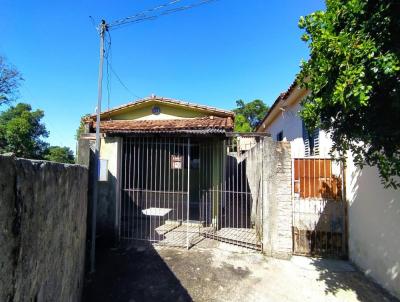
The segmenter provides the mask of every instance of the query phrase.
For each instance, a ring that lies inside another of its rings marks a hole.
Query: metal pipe
[[[186,240],[186,246],[188,250],[189,248],[189,212],[190,194],[190,159],[191,161],[190,152],[190,138],[189,136],[187,143],[187,167],[188,165],[187,171],[188,169],[187,176],[187,209],[186,213],[187,217],[187,221]]]

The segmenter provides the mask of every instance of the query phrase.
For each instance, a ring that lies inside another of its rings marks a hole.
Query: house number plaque
[[[182,167],[183,157],[180,155],[171,155],[171,169],[182,169]]]

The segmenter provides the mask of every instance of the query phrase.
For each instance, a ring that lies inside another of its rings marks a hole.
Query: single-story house
[[[254,165],[253,156],[258,140],[264,138],[264,134],[254,134],[248,138],[240,140],[246,136],[233,133],[234,123],[234,112],[153,95],[143,99],[102,112],[100,116],[100,129],[101,137],[100,158],[101,166],[106,167],[105,181],[99,183],[99,204],[97,218],[99,233],[114,233],[119,240],[142,240],[165,243],[171,245],[189,245],[201,234],[227,241],[237,243],[257,249],[261,249],[261,238],[256,226],[257,214],[257,196],[253,183],[259,181],[254,177],[248,177],[248,171]],[[85,118],[85,131],[80,140],[80,150],[85,150],[83,143],[93,145],[96,125],[96,114]]]
[[[385,189],[380,181],[376,167],[365,167],[361,170],[355,166],[350,151],[348,154],[345,168],[330,160],[330,153],[332,142],[329,133],[318,129],[313,133],[308,133],[298,113],[301,108],[301,102],[310,92],[300,87],[295,81],[286,92],[279,95],[256,130],[259,133],[270,133],[273,139],[277,141],[288,141],[291,145],[294,169],[293,190],[294,197],[299,197],[300,202],[294,202],[294,224],[296,220],[296,206],[311,205],[315,207],[320,214],[329,203],[319,203],[317,208],[313,198],[323,197],[325,191],[319,184],[326,184],[326,177],[331,177],[330,189],[337,187],[342,194],[342,199],[345,203],[343,216],[347,222],[344,230],[348,247],[348,257],[367,274],[398,297],[400,297],[400,190]],[[325,173],[321,166],[328,162],[331,170]],[[297,181],[309,184],[299,188]],[[310,183],[309,179],[314,180],[314,184]],[[337,183],[343,183],[338,188]],[[307,171],[314,171],[312,175]],[[315,232],[317,239],[319,235]]]

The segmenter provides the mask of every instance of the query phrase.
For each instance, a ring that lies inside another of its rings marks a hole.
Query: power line
[[[104,51],[104,55],[107,63],[106,65],[107,83],[106,85],[107,89],[107,103],[108,111],[110,108],[110,101],[111,89],[111,85],[110,80],[111,82],[111,77],[109,71],[112,58],[111,47],[111,36],[109,32],[110,31],[106,31],[108,38],[107,45]]]
[[[159,17],[190,9],[213,2],[218,0],[204,0],[194,3],[174,8],[165,10],[160,13],[156,15],[146,15],[146,13],[151,12],[157,9],[163,8],[181,1],[182,0],[177,0],[169,2],[163,5],[158,6],[154,8],[143,11],[132,16],[128,17],[112,22],[108,25],[108,29],[115,29],[119,28],[124,25],[132,23],[137,23],[149,20],[153,20]]]
[[[218,0],[203,0],[190,4],[165,10],[155,15],[145,15],[154,12],[158,10],[163,9],[176,4],[183,0],[173,0],[154,7],[140,12],[134,15],[127,17],[114,21],[109,24],[105,24],[105,32],[108,38],[107,45],[104,49],[104,57],[107,63],[106,66],[106,70],[107,78],[106,76],[107,85],[106,83],[107,91],[107,100],[108,110],[110,107],[111,83],[111,78],[110,71],[112,72],[118,81],[121,85],[127,91],[133,96],[137,98],[141,98],[131,91],[124,83],[112,67],[111,60],[112,62],[111,51],[111,39],[110,30],[119,28],[125,25],[142,22],[148,20],[153,20],[159,17],[194,8]],[[93,24],[95,22],[94,18],[91,16],[89,16]],[[100,26],[96,29],[100,30]]]
[[[105,36],[109,39],[106,39],[106,46],[104,50],[104,57],[106,60],[106,70],[107,92],[108,110],[110,107],[111,85],[112,81],[111,74],[112,73],[124,89],[132,96],[136,98],[141,98],[141,97],[131,91],[127,86],[121,79],[119,75],[117,73],[112,66],[112,43],[111,36],[109,32],[110,31],[106,31],[107,35]]]
[[[111,64],[110,67],[111,72],[114,74],[114,75],[121,85],[122,86],[133,96],[136,98],[140,99],[141,97],[132,92],[123,82],[116,72],[113,68]]]
[[[143,17],[145,13],[149,13],[175,4],[183,0],[174,0],[163,4],[161,4],[152,8],[148,9],[145,10],[128,17],[122,18],[114,21],[108,26],[116,26],[121,23],[126,23],[126,21],[136,18]]]

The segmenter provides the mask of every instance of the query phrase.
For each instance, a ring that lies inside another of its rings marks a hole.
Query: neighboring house
[[[347,204],[348,236],[348,256],[354,263],[384,287],[400,298],[400,190],[384,189],[382,185],[376,168],[367,166],[360,170],[355,166],[349,151],[345,171],[335,171],[340,177],[345,179],[345,185],[341,188]],[[278,97],[265,117],[255,131],[270,133],[274,140],[281,141],[289,141],[291,144],[293,161],[296,169],[296,163],[302,161],[310,162],[314,161],[321,162],[320,158],[330,158],[329,154],[332,144],[329,134],[321,130],[317,130],[313,134],[308,133],[298,113],[301,108],[301,102],[308,93],[306,89],[300,87],[294,82],[289,89]],[[293,182],[294,196],[296,198],[296,182]]]
[[[331,146],[331,142],[329,136],[323,131],[318,129],[312,133],[308,133],[307,129],[298,114],[301,107],[300,102],[308,93],[307,90],[299,88],[294,82],[285,93],[280,94],[273,104],[265,117],[257,128],[255,132],[266,132],[270,134],[275,141],[290,141],[292,148],[292,158],[305,157],[328,157]]]

